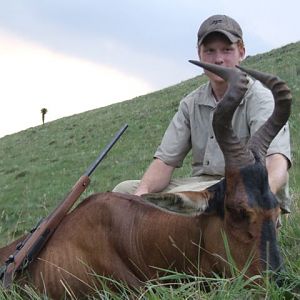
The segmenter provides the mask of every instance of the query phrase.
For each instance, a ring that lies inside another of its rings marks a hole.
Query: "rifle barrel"
[[[91,165],[88,169],[85,174],[80,177],[64,200],[56,207],[50,215],[42,220],[22,243],[9,258],[4,266],[5,269],[0,274],[3,281],[3,287],[8,288],[10,287],[14,278],[14,275],[17,270],[22,269],[25,263],[26,267],[31,261],[35,259],[54,231],[79,197],[87,187],[90,181],[89,177],[127,128],[128,124],[125,124],[114,137],[112,141],[106,146],[95,161]]]
[[[125,124],[116,134],[110,143],[103,149],[98,157],[89,167],[84,175],[88,176],[89,177],[97,167],[102,160],[103,160],[106,155],[118,140],[128,127],[128,124]]]

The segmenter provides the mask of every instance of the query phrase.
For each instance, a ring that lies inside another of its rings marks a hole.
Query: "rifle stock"
[[[76,201],[85,190],[90,183],[90,179],[89,177],[106,155],[108,152],[128,127],[127,123],[115,136],[111,142],[105,147],[97,159],[79,179],[75,184],[69,193],[61,203],[55,208],[51,214],[41,221],[38,224],[25,239],[22,243],[18,245],[14,253],[8,257],[3,275],[3,287],[6,289],[10,287],[13,281],[14,277],[16,271],[26,268],[37,256],[60,223]]]

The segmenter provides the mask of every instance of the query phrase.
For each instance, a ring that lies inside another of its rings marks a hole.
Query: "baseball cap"
[[[239,24],[233,19],[228,16],[224,15],[213,15],[204,21],[201,25],[198,32],[198,46],[200,46],[205,38],[206,37],[211,33],[214,32],[218,32],[222,33],[233,43],[237,42],[238,40],[242,40],[242,36],[243,36],[242,30]]]

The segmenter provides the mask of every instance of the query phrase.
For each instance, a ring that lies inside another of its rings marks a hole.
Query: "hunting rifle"
[[[24,269],[35,259],[47,241],[76,201],[85,190],[90,183],[90,179],[89,177],[123,133],[127,129],[128,125],[126,123],[119,131],[112,140],[102,151],[98,157],[90,166],[87,170],[79,179],[65,198],[53,211],[49,216],[41,220],[30,232],[24,240],[17,245],[14,253],[10,255],[2,269],[0,276],[3,280],[3,287],[7,289],[10,287],[13,281],[15,273]]]

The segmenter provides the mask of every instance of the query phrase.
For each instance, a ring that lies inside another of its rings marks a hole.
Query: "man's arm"
[[[139,185],[135,193],[135,195],[139,196],[146,193],[155,192],[159,192],[163,190],[163,189],[167,187],[171,179],[172,174],[175,168],[172,166],[166,164],[161,160],[157,158],[152,161],[152,162],[147,170],[143,176]]]
[[[284,155],[278,153],[276,154],[272,154],[266,157],[266,165],[268,172],[269,186],[270,184],[271,191],[275,194],[282,188],[287,181],[288,179],[288,162]]]

